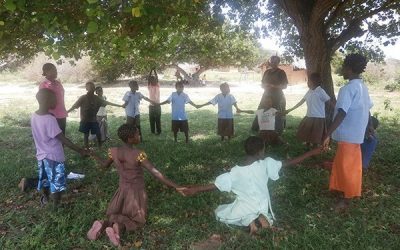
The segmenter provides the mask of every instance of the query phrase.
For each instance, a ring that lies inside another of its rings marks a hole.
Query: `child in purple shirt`
[[[32,133],[36,148],[36,157],[38,161],[38,165],[39,177],[37,189],[43,192],[41,199],[41,203],[43,204],[47,203],[50,193],[52,194],[52,198],[55,206],[59,205],[62,192],[66,190],[66,180],[64,163],[65,159],[64,153],[63,144],[84,156],[90,153],[72,143],[69,139],[65,137],[60,128],[55,117],[48,111],[55,108],[56,102],[56,96],[51,90],[44,88],[38,91],[36,98],[39,104],[39,109],[31,116],[31,123]]]

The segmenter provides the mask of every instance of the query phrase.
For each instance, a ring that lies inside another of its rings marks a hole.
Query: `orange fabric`
[[[361,153],[360,144],[356,144],[343,142],[338,142],[338,146],[332,167],[329,189],[334,190],[340,191],[344,193],[344,198],[350,198],[357,197],[361,196],[362,176],[362,160]]]

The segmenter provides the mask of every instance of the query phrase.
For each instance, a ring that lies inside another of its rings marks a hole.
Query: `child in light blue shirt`
[[[197,108],[199,107],[192,102],[187,94],[183,92],[184,88],[184,84],[183,81],[178,81],[175,85],[176,91],[171,94],[166,101],[160,103],[159,105],[163,105],[167,103],[171,103],[172,111],[172,130],[174,134],[174,139],[177,143],[177,133],[180,131],[185,134],[185,140],[187,144],[189,138],[188,134],[189,128],[187,115],[185,109],[185,105],[188,103]]]
[[[237,105],[237,102],[234,96],[230,94],[230,89],[228,83],[224,83],[220,85],[221,93],[217,95],[210,101],[204,104],[199,106],[199,108],[209,105],[214,105],[218,104],[218,133],[221,137],[222,142],[226,136],[229,140],[234,134],[234,125],[232,105],[236,108],[236,113],[240,113],[241,111]]]

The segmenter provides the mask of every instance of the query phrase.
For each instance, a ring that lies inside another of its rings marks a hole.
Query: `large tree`
[[[260,0],[238,1],[220,0],[219,3],[224,6],[230,6],[230,16],[238,20],[245,26],[252,26],[256,32],[280,36],[280,45],[284,46],[289,55],[304,58],[308,72],[319,72],[323,78],[324,87],[330,95],[334,96],[330,62],[333,55],[338,49],[345,51],[360,51],[372,59],[379,59],[384,55],[377,45],[386,45],[393,43],[400,34],[400,1],[396,0],[272,0],[266,1]],[[251,21],[260,20],[265,21],[264,25],[254,25]]]
[[[61,56],[78,58],[85,54],[89,54],[93,60],[96,68],[111,81],[122,74],[147,72],[150,67],[157,67],[168,64],[176,66],[179,62],[189,62],[199,64],[201,69],[195,74],[195,78],[203,71],[211,67],[234,65],[249,65],[254,58],[258,46],[253,36],[245,33],[225,23],[222,14],[212,8],[209,1],[182,1],[166,0],[162,1],[126,0],[110,0],[106,1],[94,0],[73,0],[69,1],[57,0],[49,1],[3,0],[0,6],[0,61],[10,62],[9,58],[26,59],[31,58],[37,53],[42,51],[58,60]]]

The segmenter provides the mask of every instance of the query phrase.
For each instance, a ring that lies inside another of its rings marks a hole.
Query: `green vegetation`
[[[400,225],[399,158],[400,143],[396,138],[400,137],[399,122],[399,109],[385,110],[384,96],[374,96],[374,112],[378,113],[381,123],[378,132],[380,143],[369,170],[363,177],[363,198],[354,202],[349,213],[339,215],[332,211],[333,197],[327,190],[329,171],[316,167],[316,164],[331,157],[333,152],[306,161],[295,167],[283,169],[279,180],[270,184],[273,208],[277,218],[276,226],[282,227],[283,231],[261,231],[259,235],[251,238],[244,228],[229,227],[216,221],[212,212],[218,205],[232,200],[232,195],[217,192],[200,194],[194,197],[183,197],[172,190],[164,187],[146,174],[146,186],[149,198],[148,222],[144,228],[134,233],[124,235],[122,244],[129,249],[186,249],[194,242],[206,239],[215,233],[222,235],[223,239],[222,249],[365,249],[396,249],[400,244]],[[66,149],[68,171],[85,173],[85,180],[68,182],[68,191],[63,200],[65,206],[56,212],[39,206],[39,194],[35,191],[21,193],[16,186],[22,176],[35,176],[35,151],[29,126],[29,114],[36,106],[31,98],[27,98],[29,107],[19,106],[14,101],[0,109],[0,148],[1,152],[0,165],[0,249],[108,249],[112,248],[106,237],[94,242],[86,240],[85,235],[94,219],[104,219],[107,205],[118,185],[117,173],[112,169],[102,170],[90,159],[83,159],[70,150]],[[167,176],[181,184],[210,183],[217,176],[240,161],[243,156],[242,142],[250,133],[249,129],[253,115],[237,115],[235,119],[236,137],[228,142],[220,142],[215,132],[216,122],[215,108],[189,111],[191,142],[187,144],[183,143],[183,136],[178,137],[179,142],[175,145],[170,128],[170,115],[167,108],[163,109],[161,137],[149,134],[147,115],[143,114],[142,124],[145,143],[138,146],[147,152],[151,161]],[[292,157],[302,153],[305,149],[295,138],[296,128],[305,112],[304,106],[288,117],[288,125],[284,137],[290,144],[288,155]],[[118,144],[116,129],[123,122],[122,111],[110,111],[109,123],[112,140],[106,144],[101,154],[105,155],[106,148]],[[251,109],[257,105],[258,98],[249,98],[249,94],[238,93],[232,88],[233,93],[240,102],[240,107]],[[67,127],[67,134],[75,142],[82,143],[82,136],[78,131],[78,124],[72,116]],[[283,148],[268,149],[268,155],[284,160],[288,153]],[[290,93],[287,97],[289,106],[297,102],[302,95]],[[192,96],[193,100],[209,98],[210,93],[199,96]],[[398,97],[392,97],[392,106],[397,107]],[[107,88],[105,94],[114,90]]]

